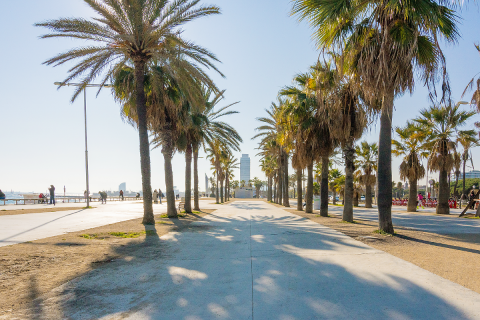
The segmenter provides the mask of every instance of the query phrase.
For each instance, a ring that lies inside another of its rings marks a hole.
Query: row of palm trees
[[[479,139],[475,130],[459,130],[477,112],[461,110],[460,106],[466,102],[459,103],[440,106],[435,106],[420,111],[420,116],[407,123],[404,127],[395,130],[399,138],[392,141],[394,147],[392,151],[396,156],[402,156],[403,160],[400,166],[400,178],[404,180],[408,179],[410,184],[409,199],[407,211],[416,212],[417,188],[417,181],[425,176],[426,172],[439,172],[439,177],[437,214],[449,214],[448,200],[451,196],[449,178],[453,172],[456,178],[454,195],[457,196],[456,189],[462,163],[464,175],[466,163],[469,158],[470,149],[479,144]],[[427,171],[421,162],[422,158],[427,159]],[[465,183],[461,194],[465,196]],[[462,152],[458,151],[460,146],[464,148]]]
[[[35,24],[51,31],[42,38],[66,37],[88,41],[88,45],[72,49],[47,60],[45,64],[57,66],[73,60],[80,60],[70,71],[63,84],[78,78],[82,84],[75,92],[72,101],[95,79],[100,77],[102,85],[112,80],[114,97],[121,105],[121,113],[123,118],[139,130],[142,183],[144,198],[144,224],[154,224],[152,201],[150,147],[160,148],[165,160],[165,175],[168,216],[177,216],[173,186],[172,157],[177,151],[186,153],[186,197],[185,210],[191,213],[191,163],[193,157],[194,169],[194,209],[199,210],[198,193],[198,176],[197,163],[199,150],[203,147],[209,151],[216,164],[220,156],[239,149],[241,138],[233,127],[219,120],[219,118],[237,112],[227,110],[230,105],[215,111],[214,107],[224,96],[205,71],[212,70],[223,76],[214,64],[219,61],[215,55],[204,48],[182,38],[181,28],[187,23],[196,19],[221,13],[217,6],[201,6],[198,0],[162,1],[157,0],[83,0],[98,16],[93,19],[58,19]],[[217,176],[223,173],[217,169]]]
[[[328,158],[337,146],[341,146],[345,160],[345,203],[343,220],[353,221],[354,167],[355,141],[361,137],[366,127],[375,116],[380,115],[380,128],[377,169],[379,230],[390,233],[394,232],[391,216],[392,178],[391,158],[392,154],[392,120],[394,99],[406,91],[414,92],[416,74],[432,89],[432,100],[437,98],[441,101],[448,99],[449,89],[444,57],[437,39],[440,35],[448,42],[454,42],[458,37],[454,7],[445,7],[446,3],[427,0],[408,2],[341,0],[325,1],[293,0],[292,15],[309,22],[314,32],[313,36],[319,48],[324,54],[308,73],[295,78],[296,86],[282,91],[280,95],[286,97],[281,100],[279,110],[273,108],[269,110],[269,127],[258,127],[262,132],[260,147],[263,156],[292,152],[292,164],[299,175],[300,169],[306,167],[308,172],[308,185],[311,185],[313,162],[321,162],[322,167],[321,182],[321,215],[326,215],[328,208],[327,196],[328,190]],[[442,95],[436,98],[434,89],[438,78],[442,83]],[[282,179],[286,167],[284,158],[280,160],[278,176]],[[311,188],[306,188],[307,212],[311,210]],[[268,139],[269,133],[276,129],[276,136]],[[267,124],[266,119],[259,119]]]

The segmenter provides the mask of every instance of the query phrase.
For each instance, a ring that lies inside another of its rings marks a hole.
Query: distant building
[[[480,178],[480,171],[476,170],[471,170],[473,171],[465,172],[465,179],[467,179]],[[458,179],[461,180],[463,179],[463,172],[460,172]],[[453,174],[451,175],[451,179],[455,180],[457,175]]]
[[[244,180],[247,185],[250,180],[250,159],[248,154],[242,154],[242,156],[240,160],[240,181]]]
[[[126,191],[126,182],[124,182],[119,185],[119,190],[117,191],[119,191],[121,190]]]
[[[235,198],[239,198],[243,199],[248,198],[253,198],[254,194],[254,188],[250,187],[246,187],[244,188],[239,188],[235,189]]]

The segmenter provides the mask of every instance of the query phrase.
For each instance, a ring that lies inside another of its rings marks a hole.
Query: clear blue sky
[[[91,17],[92,13],[82,0],[27,0],[23,1],[1,1],[0,20],[2,47],[0,54],[2,59],[0,126],[1,147],[0,166],[0,189],[9,190],[43,192],[51,183],[61,189],[66,184],[67,192],[82,193],[85,188],[84,167],[84,143],[83,98],[70,105],[72,89],[65,88],[58,91],[52,82],[64,80],[70,65],[54,68],[42,65],[43,61],[58,53],[83,43],[67,39],[39,40],[44,30],[32,26],[35,22],[62,17]],[[228,78],[222,79],[214,75],[219,87],[227,90],[224,104],[241,101],[235,108],[241,114],[230,117],[228,121],[237,128],[244,140],[241,153],[248,153],[251,157],[251,177],[263,177],[255,156],[257,143],[251,139],[258,124],[254,119],[264,115],[264,111],[276,97],[279,89],[289,84],[296,73],[303,72],[317,59],[318,53],[310,37],[311,31],[305,23],[299,23],[289,15],[290,4],[289,0],[238,1],[216,0],[203,3],[219,5],[223,15],[203,19],[186,25],[184,37],[213,51],[223,63],[218,66]],[[94,89],[88,92],[88,124],[91,191],[116,190],[121,182],[127,182],[127,189],[136,191],[141,189],[138,134],[133,128],[121,120],[119,105],[114,102],[109,91],[104,91],[97,98]],[[480,57],[473,46],[474,42],[480,41],[479,31],[478,7],[472,5],[459,14],[463,17],[460,28],[462,37],[458,45],[445,47],[454,98],[458,100],[466,84],[480,69]],[[395,102],[394,125],[401,125],[418,114],[418,110],[429,105],[426,89],[419,82],[413,96],[405,95]],[[153,188],[164,188],[163,157],[158,149],[151,152]],[[184,155],[176,154],[174,161],[174,184],[184,190]],[[204,174],[212,175],[206,159],[200,159],[200,188],[204,189]],[[378,131],[374,125],[366,136],[367,141],[378,141]],[[399,160],[394,160],[394,168],[398,168]],[[394,180],[399,180],[398,175],[394,169]],[[480,153],[476,150],[474,156]]]

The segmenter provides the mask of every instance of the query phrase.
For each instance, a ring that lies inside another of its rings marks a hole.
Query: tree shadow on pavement
[[[66,319],[95,319],[104,317],[142,319],[326,319],[416,319],[420,318],[441,319],[468,319],[469,317],[450,302],[458,300],[451,296],[459,286],[445,281],[444,295],[435,293],[433,287],[440,278],[432,275],[433,282],[425,282],[417,276],[413,280],[408,268],[416,268],[413,273],[422,273],[421,269],[354,240],[338,232],[302,218],[272,209],[268,216],[247,214],[233,217],[219,214],[195,223],[181,232],[172,232],[159,238],[152,225],[145,228],[148,234],[144,241],[117,248],[117,253],[126,257],[107,264],[63,286],[58,295],[44,302],[50,307],[60,309]],[[478,309],[480,302],[477,293],[471,293],[475,304],[465,296],[465,304]]]

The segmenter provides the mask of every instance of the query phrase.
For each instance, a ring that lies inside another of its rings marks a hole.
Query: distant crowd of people
[[[427,193],[427,197],[424,197],[422,193],[418,193],[417,198],[417,208],[422,207],[422,208],[429,207],[436,207],[438,203],[437,198],[432,198],[430,194],[431,193]],[[392,198],[392,205],[407,206],[409,199],[408,197],[404,198]],[[449,198],[448,202],[450,208],[458,208],[458,202],[456,198]],[[472,190],[468,197],[463,198],[469,201],[469,202],[475,198],[476,193]],[[475,209],[475,202],[471,204],[470,209]]]

